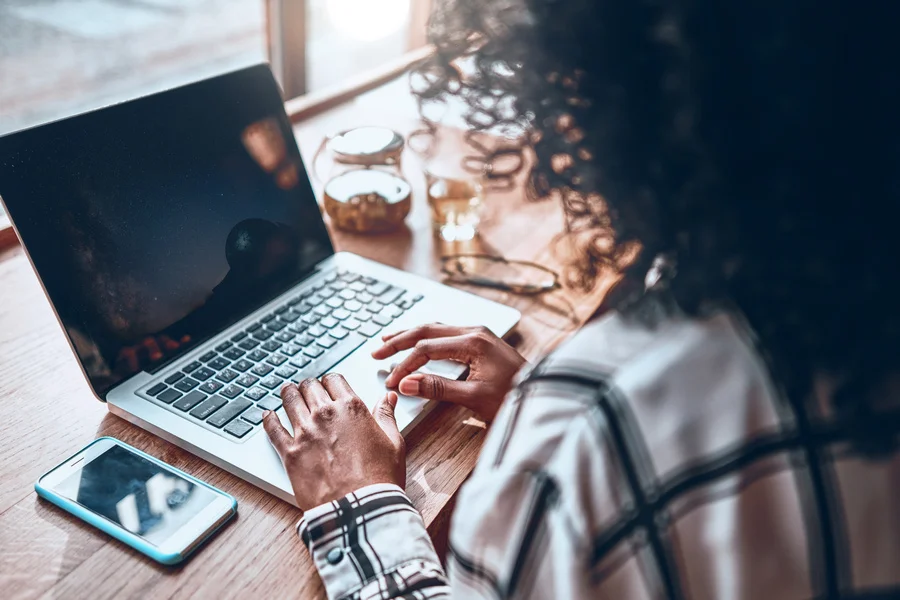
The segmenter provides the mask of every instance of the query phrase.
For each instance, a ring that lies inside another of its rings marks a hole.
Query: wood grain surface
[[[220,469],[108,413],[104,405],[92,396],[21,248],[0,251],[0,547],[0,597],[7,598],[229,598],[324,597],[323,589],[306,550],[293,532],[300,511]],[[117,437],[236,496],[240,515],[181,567],[163,567],[36,497],[32,485],[41,474],[102,434]],[[368,236],[332,232],[337,247],[438,280],[441,253],[481,249],[556,266],[550,243],[563,226],[559,207],[552,202],[532,203],[516,192],[488,196],[488,217],[478,241],[460,246],[440,244],[432,235],[419,158],[409,151],[404,157],[404,171],[414,188],[414,206],[406,227],[388,235]],[[441,406],[408,436],[408,492],[439,547],[443,546],[455,494],[474,467],[486,427],[459,407]],[[475,288],[470,290],[520,309],[524,316],[514,335],[520,351],[531,360],[543,355],[583,323],[599,304],[605,289],[602,285],[590,295],[561,290],[541,299],[525,298],[502,292]],[[402,78],[296,126],[296,135],[308,166],[325,135],[357,125],[380,123],[407,134],[417,126],[416,109]],[[448,140],[459,134],[448,130]]]

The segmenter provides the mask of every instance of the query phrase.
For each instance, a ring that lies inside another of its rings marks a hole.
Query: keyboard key
[[[320,346],[327,349],[331,348],[337,343],[335,339],[329,336],[324,336],[315,342]]]
[[[173,384],[185,377],[185,373],[177,372],[171,375],[164,380],[166,384]]]
[[[378,301],[374,301],[369,303],[366,307],[368,311],[374,314],[380,313],[385,307],[385,305]]]
[[[273,354],[265,361],[276,367],[281,365],[289,359],[281,354]]]
[[[246,388],[251,388],[258,380],[259,382],[259,377],[249,373],[246,373],[240,377],[236,381],[236,383]]]
[[[286,323],[292,323],[296,321],[301,317],[301,313],[294,311],[290,311],[279,318]]]
[[[373,323],[365,323],[359,328],[358,332],[368,337],[372,337],[378,334],[383,328]]]
[[[158,400],[164,403],[169,404],[181,397],[183,394],[176,390],[172,389],[168,389],[157,396]]]
[[[343,289],[339,294],[340,298],[346,301],[353,301],[356,297],[356,292],[350,289]]]
[[[229,401],[218,395],[214,395],[204,401],[191,411],[189,415],[202,420],[206,419],[223,406]]]
[[[218,352],[223,352],[232,346],[232,344],[230,341],[226,341],[216,346],[215,349]]]
[[[273,332],[266,329],[262,329],[252,334],[254,338],[260,341],[264,341],[269,339],[273,336]]]
[[[404,310],[400,307],[396,305],[388,305],[381,313],[393,319],[397,318],[403,314]]]
[[[280,349],[283,343],[273,340],[271,340],[262,345],[262,348],[270,352],[274,352]]]
[[[335,327],[339,324],[338,320],[330,316],[326,317],[320,321],[319,325],[328,329]]]
[[[311,377],[319,377],[337,364],[360,346],[367,341],[367,338],[354,333],[338,343],[330,349],[325,351],[315,360],[310,363],[291,378],[295,383]]]
[[[174,407],[185,412],[190,410],[207,398],[206,394],[199,391],[193,391],[173,404]]]
[[[231,365],[231,368],[236,370],[240,372],[244,372],[248,370],[254,366],[255,364],[245,359],[241,359]]]
[[[407,310],[414,305],[414,301],[409,296],[405,296],[407,297],[402,298],[395,303],[395,306],[403,310]]]
[[[421,294],[417,294],[411,299],[415,302],[419,302],[425,297]]]
[[[271,390],[278,388],[282,383],[283,379],[278,377],[274,375],[272,375],[262,380],[261,385]]]
[[[314,312],[309,312],[311,313],[304,314],[301,320],[306,325],[310,326],[318,322],[321,317]]]
[[[250,408],[241,415],[241,418],[250,423],[257,425],[261,423],[263,418],[263,410],[255,406]]]
[[[279,409],[282,405],[281,399],[270,395],[261,400],[256,405],[263,410],[275,410]]]
[[[335,297],[330,298],[326,301],[326,305],[332,308],[336,309],[341,307],[344,301],[340,298],[335,296]]]
[[[309,346],[304,349],[303,353],[312,358],[317,358],[323,354],[323,350],[316,346]]]
[[[232,399],[243,393],[243,389],[233,384],[226,386],[222,391],[218,392],[223,396],[229,399]]]
[[[207,364],[208,367],[217,371],[221,370],[228,366],[230,362],[222,357],[218,357]]]
[[[315,339],[311,335],[307,334],[303,334],[297,341],[296,339],[296,344],[302,347],[306,347],[314,343]]]
[[[307,313],[311,311],[314,306],[308,302],[304,301],[294,309],[294,311],[303,314]]]
[[[198,361],[193,361],[183,368],[182,371],[186,373],[190,373],[200,368],[203,365]]]
[[[266,328],[271,331],[276,332],[283,330],[287,325],[284,321],[278,320],[267,324]]]
[[[232,347],[227,350],[223,353],[223,357],[233,361],[238,359],[242,357],[246,352],[240,349]]]
[[[378,299],[381,302],[385,304],[392,304],[406,293],[406,290],[396,287],[391,287],[387,292],[381,295]]]
[[[290,366],[284,366],[277,370],[276,370],[275,374],[281,377],[286,379],[290,377],[295,373],[296,373],[298,369]]]
[[[360,321],[366,322],[371,320],[374,314],[365,309],[355,312],[354,317]]]
[[[274,368],[264,363],[261,363],[252,369],[252,373],[253,373],[259,376],[265,376],[273,370]]]
[[[199,386],[198,390],[202,391],[208,394],[213,394],[223,387],[223,384],[214,380],[203,383]]]
[[[263,324],[268,323],[276,318],[276,314],[268,314],[260,319],[259,322]]]
[[[360,279],[361,276],[359,274],[351,272],[346,272],[341,275],[341,279],[347,283],[351,283]]]
[[[304,323],[300,322],[290,326],[290,330],[295,334],[303,334],[306,330],[308,326]]]
[[[356,299],[361,303],[366,304],[374,300],[374,296],[373,296],[367,292],[362,293],[358,294]]]
[[[261,399],[269,393],[267,391],[258,387],[250,390],[245,393],[245,396],[255,401]]]
[[[236,343],[241,341],[248,337],[246,332],[239,332],[230,338],[232,342]]]
[[[367,291],[374,296],[379,296],[387,292],[390,287],[388,284],[382,282],[378,282],[368,286]]]
[[[206,367],[202,367],[204,368],[199,369],[192,374],[194,378],[200,381],[205,381],[209,379],[215,375],[215,371]]]
[[[179,390],[183,392],[188,392],[192,390],[198,386],[199,382],[191,378],[186,378],[176,383],[174,387]]]
[[[350,318],[342,323],[343,327],[348,330],[353,331],[357,330],[362,324],[360,321],[354,318]]]
[[[332,283],[338,279],[338,273],[335,271],[333,271],[329,273],[324,277],[324,281],[328,283]]]
[[[284,305],[279,307],[274,310],[275,314],[278,315],[282,314],[289,310],[289,306],[288,305]]]
[[[294,344],[286,344],[281,350],[282,353],[288,356],[294,356],[299,353],[303,348]]]
[[[384,313],[379,313],[373,317],[372,321],[377,324],[383,327],[389,325],[394,319]]]
[[[283,343],[287,343],[293,340],[296,334],[291,332],[285,331],[275,336],[275,339]]]
[[[338,340],[344,339],[350,333],[344,328],[339,326],[332,329],[329,333],[330,336]]]
[[[368,285],[373,284],[378,282],[377,280],[371,277],[367,276],[363,276],[359,280],[364,284],[368,286]]]
[[[302,301],[303,297],[302,293],[289,301],[289,305],[294,306],[298,304]]]
[[[358,292],[364,292],[366,289],[366,285],[361,281],[357,281],[350,284],[348,289]]]
[[[251,351],[259,345],[259,342],[252,338],[248,338],[237,345],[244,350]]]
[[[343,308],[335,310],[330,317],[339,320],[344,320],[350,317],[352,313],[348,310]]]
[[[253,426],[246,422],[241,420],[234,420],[224,427],[224,431],[238,438],[242,438],[253,429]]]
[[[226,369],[218,374],[217,379],[223,382],[228,383],[232,381],[238,377],[238,373],[231,369]]]
[[[251,401],[244,399],[238,399],[229,403],[220,409],[207,419],[207,423],[215,427],[220,428],[227,424],[241,413],[252,405]]]
[[[215,352],[213,350],[202,355],[199,359],[200,361],[204,362],[208,362],[212,360],[217,356]]]
[[[322,317],[328,316],[331,312],[331,307],[325,304],[320,304],[314,309],[314,313]]]
[[[318,291],[318,293],[323,299],[327,299],[330,298],[335,295],[335,291],[329,287],[322,288],[324,289]]]
[[[155,396],[167,388],[166,383],[157,383],[157,384],[148,389],[145,393],[151,396]]]
[[[253,333],[260,329],[263,326],[259,323],[253,323],[244,330],[248,333]]]
[[[256,350],[248,354],[246,358],[252,361],[257,362],[264,360],[268,355],[267,353],[260,350]]]
[[[317,338],[327,333],[326,329],[319,325],[315,325],[307,329],[307,334],[313,338]]]
[[[303,368],[310,364],[311,359],[305,356],[301,355],[291,360],[289,364],[293,366],[299,368],[297,369]]]

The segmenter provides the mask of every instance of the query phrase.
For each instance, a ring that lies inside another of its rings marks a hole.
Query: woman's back
[[[499,414],[474,475],[462,492],[451,535],[450,579],[476,593],[489,581],[506,592],[541,590],[538,597],[681,598],[765,598],[769,600],[820,597],[830,591],[891,591],[900,596],[900,514],[891,504],[900,494],[900,454],[873,460],[862,457],[848,441],[849,431],[817,410],[802,411],[783,399],[740,316],[724,312],[705,320],[671,317],[652,328],[617,314],[592,324],[528,373]]]

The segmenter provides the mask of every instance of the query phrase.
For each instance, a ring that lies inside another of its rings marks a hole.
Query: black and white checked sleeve
[[[449,598],[446,577],[426,530],[422,518],[401,488],[388,484],[377,484],[362,488],[342,498],[307,511],[297,526],[298,533],[310,552],[330,599],[369,600],[395,598]]]

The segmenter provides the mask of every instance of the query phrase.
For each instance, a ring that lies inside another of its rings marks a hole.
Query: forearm
[[[338,500],[309,510],[298,524],[298,532],[309,549],[330,599],[373,599],[396,598],[416,592],[423,598],[448,598],[449,594],[447,579],[432,545],[421,517],[402,490],[394,485],[379,484],[365,487]]]

